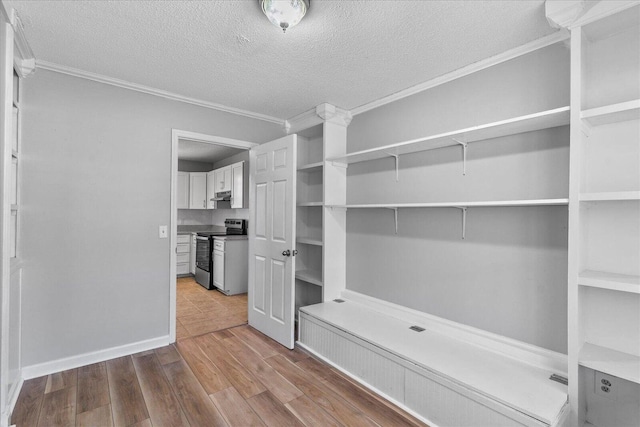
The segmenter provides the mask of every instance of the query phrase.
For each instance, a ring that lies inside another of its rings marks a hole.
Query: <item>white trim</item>
[[[527,364],[548,370],[566,376],[567,370],[567,356],[563,354],[529,344],[479,329],[458,323],[379,299],[349,290],[345,290],[341,293],[342,298],[361,304],[381,313],[412,323],[427,327],[431,330],[439,332],[451,337],[473,344],[488,350],[517,360]]]
[[[357,107],[351,110],[351,114],[354,116],[413,95],[443,84],[510,60],[557,43],[565,41],[569,39],[569,33],[565,30],[561,30],[554,33],[491,57],[477,62],[409,88]]]
[[[23,378],[26,380],[67,370],[124,356],[165,346],[171,343],[168,335],[134,343],[69,357],[34,365],[23,367]]]
[[[78,69],[41,60],[36,60],[36,67],[42,69],[60,73],[93,81],[135,91],[165,98],[198,106],[268,122],[284,126],[286,120],[262,114],[214,103],[185,96],[155,88],[110,77],[103,75]]]
[[[169,327],[169,341],[172,343],[176,341],[176,316],[177,312],[176,307],[177,302],[176,275],[176,253],[175,249],[177,246],[177,206],[176,202],[177,192],[178,150],[180,140],[187,140],[219,145],[249,150],[259,144],[252,142],[211,135],[176,129],[172,129],[171,148],[171,161],[170,165],[171,169],[170,196],[170,267],[169,282],[170,286]]]
[[[35,56],[27,40],[21,20],[14,8],[13,13],[12,25],[14,29],[14,66],[20,77],[24,78],[34,72],[36,67],[36,61]]]
[[[21,376],[18,381],[14,383],[14,387],[9,391],[9,395],[8,397],[9,403],[7,408],[8,412],[7,422],[13,412],[18,399],[19,395],[24,383],[24,380]]]
[[[352,119],[352,113],[347,110],[339,108],[327,103],[323,103],[315,107],[289,119],[285,120],[284,129],[287,134],[296,133],[302,130],[307,129],[320,124],[333,121],[343,126],[347,127],[350,123]]]
[[[586,6],[585,0],[557,1],[545,0],[545,13],[547,20],[552,27],[557,28],[566,28],[582,14]]]
[[[296,345],[308,352],[314,357],[331,366],[342,373],[373,392],[411,415],[431,427],[438,427],[437,424],[404,405],[403,403],[391,397],[370,384],[361,379],[325,357],[299,341],[296,341]]]
[[[604,18],[640,4],[640,0],[618,0],[614,1],[608,0],[602,0],[592,7],[568,26],[569,29],[585,25]]]

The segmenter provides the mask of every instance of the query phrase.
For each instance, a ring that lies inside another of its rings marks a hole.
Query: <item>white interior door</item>
[[[250,156],[250,187],[249,262],[248,319],[250,325],[290,349],[294,347],[295,260],[294,256],[296,200],[296,135],[290,135],[251,149]]]

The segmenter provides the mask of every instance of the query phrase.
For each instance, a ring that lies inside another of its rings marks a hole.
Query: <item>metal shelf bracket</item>
[[[467,153],[468,143],[459,140],[455,138],[452,138],[453,141],[462,146],[463,150],[463,175],[466,175],[466,163]]]
[[[395,234],[399,233],[398,232],[398,208],[394,207],[392,208],[388,208],[386,209],[390,209],[394,211],[395,229]]]
[[[462,237],[463,241],[465,239],[466,231],[466,225],[467,207],[456,207],[456,208],[461,210],[462,212]]]
[[[396,178],[396,182],[399,182],[399,155],[390,153],[387,152],[386,154],[394,158],[395,160],[395,166]]]

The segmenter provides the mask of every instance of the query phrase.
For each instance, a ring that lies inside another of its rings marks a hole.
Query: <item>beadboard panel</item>
[[[395,357],[386,357],[371,349],[371,345],[354,337],[347,338],[315,322],[303,314],[300,323],[300,340],[311,348],[341,367],[387,395],[400,402],[404,401],[404,369],[398,362],[394,361]]]

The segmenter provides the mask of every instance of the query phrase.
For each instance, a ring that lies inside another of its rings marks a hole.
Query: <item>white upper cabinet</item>
[[[189,209],[207,209],[207,172],[193,172],[189,174],[190,188]]]
[[[231,209],[241,208],[245,208],[244,201],[244,162],[239,162],[231,165],[232,188],[231,201]]]
[[[231,166],[226,166],[215,170],[215,192],[222,192],[231,191],[232,184],[231,171]]]
[[[216,209],[216,202],[211,200],[211,199],[215,197],[215,170],[207,173],[206,185],[207,189],[206,194],[207,209]]]
[[[187,172],[183,172],[179,171],[177,178],[177,197],[176,199],[177,209],[189,209],[190,199],[190,194],[189,190],[190,186],[190,174]]]

